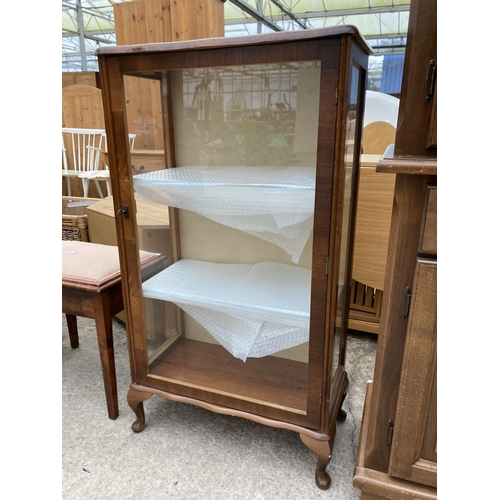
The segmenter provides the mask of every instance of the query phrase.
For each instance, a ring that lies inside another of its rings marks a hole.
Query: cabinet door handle
[[[434,93],[436,73],[436,66],[434,60],[431,60],[429,63],[428,72],[426,81],[425,98],[425,102],[428,103],[431,99]]]
[[[128,219],[129,217],[129,210],[127,205],[124,205],[123,207],[116,212],[116,216],[123,215],[125,219]]]

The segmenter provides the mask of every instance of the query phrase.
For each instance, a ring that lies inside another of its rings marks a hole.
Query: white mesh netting
[[[187,166],[168,169],[164,169],[134,176],[134,188],[140,197],[149,201],[196,212],[219,223],[248,233],[279,246],[290,255],[294,264],[298,262],[312,230],[315,188],[315,168],[311,167],[196,167]]]
[[[311,271],[289,265],[267,262],[253,264],[219,264],[188,259],[182,259],[143,284],[143,297],[171,301],[180,307],[198,322],[225,348],[234,356],[245,361],[247,357],[262,357],[306,342],[309,338]]]

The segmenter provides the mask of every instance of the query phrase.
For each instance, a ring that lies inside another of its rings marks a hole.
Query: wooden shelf
[[[161,357],[153,362],[150,367],[150,376],[215,392],[222,393],[242,399],[275,407],[301,414],[306,414],[308,379],[308,364],[278,357],[250,358],[244,363],[230,354],[220,345],[185,339],[176,343]]]

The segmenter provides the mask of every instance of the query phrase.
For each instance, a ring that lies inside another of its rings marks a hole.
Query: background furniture
[[[75,241],[90,241],[89,229],[87,215],[87,207],[99,200],[94,198],[70,197],[62,196],[62,240]]]
[[[368,383],[353,485],[361,490],[363,500],[423,498],[437,499],[437,352],[437,165],[436,110],[437,102],[435,74],[436,64],[436,2],[431,0],[416,0],[411,4],[408,46],[404,69],[400,111],[395,144],[386,153],[377,166],[377,175],[396,177],[384,297],[373,382]]]
[[[62,242],[62,312],[66,314],[68,329],[72,347],[76,349],[79,345],[76,315],[95,319],[96,327],[108,413],[109,419],[115,419],[119,416],[112,332],[112,315],[123,308],[123,303],[120,272],[117,248],[81,242]]]
[[[399,99],[389,95],[378,92],[367,91],[367,96],[363,124],[362,151],[356,220],[349,320],[349,328],[356,331],[378,334],[381,314],[391,218],[395,180],[393,176],[381,176],[376,174],[375,170],[377,163],[389,145],[394,142],[399,104]]]
[[[172,258],[172,247],[168,207],[152,203],[135,198],[138,244],[142,250],[161,253],[169,262]],[[88,207],[87,214],[91,242],[108,245],[117,246],[118,242],[116,231],[115,212],[113,202],[113,197],[107,197]],[[114,315],[126,324],[127,318],[125,312],[121,311]],[[148,335],[153,339],[155,334],[151,331]]]
[[[104,131],[104,118],[101,93],[101,89],[85,84],[66,85],[62,90],[62,128],[96,129]],[[62,195],[65,196],[69,195],[83,197],[83,185],[81,180],[76,177],[71,177],[71,190],[69,193],[67,183],[63,181],[62,190]],[[96,186],[92,183],[89,188],[88,196],[93,198],[100,197]],[[105,168],[101,160],[100,169]],[[69,149],[67,143],[65,148]]]
[[[62,127],[62,177],[66,179],[68,196],[72,196],[72,191],[71,178],[78,178],[81,173],[97,171],[100,166],[100,160],[103,144],[103,129],[69,128]],[[98,180],[94,180],[99,197],[103,199],[103,194],[99,185]],[[84,192],[84,197],[88,197],[88,192]]]
[[[376,154],[361,154],[361,160],[353,260],[353,264],[349,318],[349,329],[357,331],[378,334],[379,330],[389,241],[389,236],[394,192],[395,176],[383,176],[376,173],[376,166],[382,155]]]
[[[78,241],[62,241],[62,311],[66,316],[71,345],[74,349],[79,347],[77,324],[77,316],[81,316],[95,319],[96,328],[109,419],[115,419],[119,416],[112,330],[112,316],[123,309],[123,300],[120,267],[117,247]],[[141,251],[140,262],[146,275],[158,264],[159,260],[156,255]]]
[[[62,72],[62,88],[72,85],[80,84],[87,85],[98,88],[100,87],[99,80],[99,72],[87,71],[85,72],[81,71],[79,72]]]
[[[183,2],[171,0],[139,0],[131,2],[122,2],[113,4],[116,39],[117,46],[125,45],[164,42],[219,37],[224,37],[224,0],[196,0],[196,2]],[[124,80],[127,103],[127,116],[129,129],[137,134],[136,148],[140,150],[163,150],[163,125],[159,82],[154,80],[146,80],[129,76]]]
[[[78,176],[82,181],[83,185],[84,197],[88,196],[91,179],[97,185],[100,192],[99,182],[105,182],[106,186],[107,195],[112,196],[112,191],[109,173],[109,170],[107,158],[107,150],[106,133],[103,133],[103,148],[101,156],[104,167],[97,170],[89,171],[78,174]],[[136,134],[129,133],[129,148],[133,150]]]
[[[337,425],[346,415],[341,407],[348,387],[345,358],[354,223],[359,167],[361,120],[357,120],[352,142],[347,135],[348,117],[362,116],[369,48],[352,27],[336,28],[226,39],[102,48],[99,52],[114,206],[124,281],[132,380],[127,399],[137,418],[131,428],[137,433],[145,428],[144,402],[154,394],[172,400],[197,405],[215,412],[241,416],[263,424],[293,430],[317,456],[315,483],[326,490],[331,483],[326,469],[330,461]],[[163,91],[165,165],[169,168],[138,176],[133,175],[127,144],[127,115],[124,80],[131,72],[138,78],[156,79]],[[164,202],[169,208],[173,263],[142,285],[138,275],[138,244],[134,189],[145,188],[140,195],[160,204],[164,178],[183,175],[190,164],[195,169],[176,185],[194,205],[188,210],[174,201]],[[169,295],[178,292],[175,274],[201,270],[206,283],[198,288],[195,311]],[[224,341],[224,324],[217,312],[228,281],[242,270],[249,280],[240,280],[224,320],[238,325]],[[164,321],[163,343],[148,341],[144,298],[153,300],[158,323]],[[232,86],[251,83],[246,109],[238,114],[231,114]],[[211,110],[192,107],[201,84],[213,82],[215,96]],[[240,354],[248,339],[241,334],[250,331],[250,341],[268,333],[271,340],[256,344],[265,354]],[[285,210],[245,218],[266,203],[275,203]],[[214,211],[199,213],[200,205],[214,201]],[[218,210],[228,208],[229,220],[218,220]],[[148,179],[159,183],[148,195]],[[253,229],[237,226],[242,217]],[[271,306],[285,296],[290,300],[275,307]],[[269,302],[256,304],[267,291]],[[165,308],[174,305],[175,315],[169,315]],[[258,320],[246,301],[258,309]],[[231,174],[229,183],[216,177]],[[308,210],[300,212],[301,199]],[[227,347],[235,339],[236,349]]]

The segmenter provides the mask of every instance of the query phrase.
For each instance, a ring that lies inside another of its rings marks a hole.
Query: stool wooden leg
[[[108,293],[104,292],[94,296],[94,312],[102,369],[109,418],[114,420],[119,416],[118,406],[117,389],[112,328],[112,318],[110,304],[110,298]]]
[[[75,315],[66,314],[66,318],[69,335],[70,340],[70,344],[72,348],[78,348],[79,346],[79,341],[77,323],[77,319]]]

